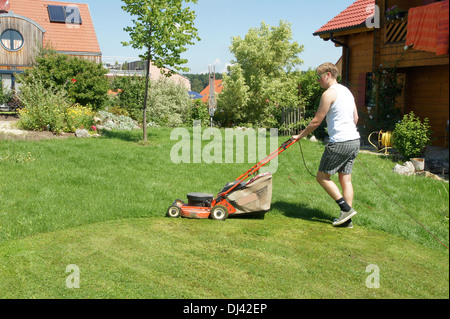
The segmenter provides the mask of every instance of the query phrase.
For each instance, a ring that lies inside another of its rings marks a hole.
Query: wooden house
[[[0,0],[0,77],[5,88],[14,88],[14,74],[22,72],[33,65],[34,59],[42,48],[50,49],[68,55],[91,60],[100,63],[102,54],[98,43],[88,4],[80,4],[42,0]]]
[[[390,67],[396,65],[399,76],[399,81],[403,81],[403,91],[396,102],[403,115],[412,111],[421,118],[428,118],[433,132],[432,138],[434,146],[448,146],[449,90],[449,60],[448,47],[449,35],[448,31],[449,1],[417,0],[357,0],[351,5],[319,29],[313,34],[327,41],[333,42],[335,46],[342,47],[342,82],[349,87],[355,96],[359,112],[368,112],[370,88],[370,76],[382,65]]]

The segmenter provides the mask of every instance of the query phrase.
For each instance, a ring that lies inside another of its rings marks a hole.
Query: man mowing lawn
[[[351,175],[354,161],[359,151],[360,143],[360,136],[357,130],[356,125],[358,121],[358,114],[354,98],[349,89],[337,82],[338,69],[333,63],[324,63],[317,68],[317,80],[322,88],[326,89],[321,98],[320,104],[315,116],[306,128],[298,135],[292,137],[299,140],[316,130],[322,122],[325,117],[326,119],[329,137],[329,141],[322,156],[318,171],[316,176],[316,180],[335,201],[339,205],[341,210],[340,217],[333,222],[333,226],[353,227],[351,219],[357,212],[352,208],[353,196],[353,188],[351,180]],[[342,188],[343,196],[337,186],[329,177],[337,172],[339,175],[339,182]]]

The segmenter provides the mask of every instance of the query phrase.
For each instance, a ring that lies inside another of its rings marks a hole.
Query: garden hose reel
[[[381,130],[380,131],[376,131],[371,133],[368,138],[369,143],[376,148],[378,152],[380,152],[384,151],[385,155],[389,155],[388,150],[393,148],[392,137],[392,131],[387,131],[385,132]],[[373,134],[378,134],[377,143],[377,145],[373,144],[371,140]]]

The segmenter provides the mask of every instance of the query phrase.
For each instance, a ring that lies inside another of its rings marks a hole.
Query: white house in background
[[[116,70],[113,68],[109,69],[108,77],[121,76],[125,76],[140,75],[145,76],[145,61],[136,61],[132,62],[127,62],[127,70]],[[190,80],[186,77],[177,73],[175,73],[167,79],[183,87],[188,91],[192,90],[191,89],[191,85]],[[161,69],[156,66],[152,63],[150,67],[150,79],[156,81],[160,79],[165,77],[165,75],[161,73]],[[169,72],[169,69],[163,67],[163,72]]]

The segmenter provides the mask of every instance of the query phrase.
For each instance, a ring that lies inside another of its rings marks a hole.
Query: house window
[[[12,51],[17,51],[21,49],[24,41],[22,36],[17,30],[9,29],[4,31],[1,35],[1,43],[3,47],[7,50]]]
[[[389,86],[386,86],[384,78],[381,82],[382,87],[385,92],[392,92],[395,96],[395,106],[403,112],[405,104],[405,92],[406,78],[406,74],[402,73],[396,73],[395,77],[397,81],[397,89],[393,87],[394,83],[390,83]],[[360,88],[361,93],[364,93],[362,101],[364,101],[364,105],[367,107],[374,107],[378,104],[376,103],[377,87],[377,82],[375,78],[376,75],[373,73],[366,73],[365,79],[365,83],[360,83],[361,89]],[[383,99],[387,99],[386,95]],[[395,92],[396,89],[399,92]]]

